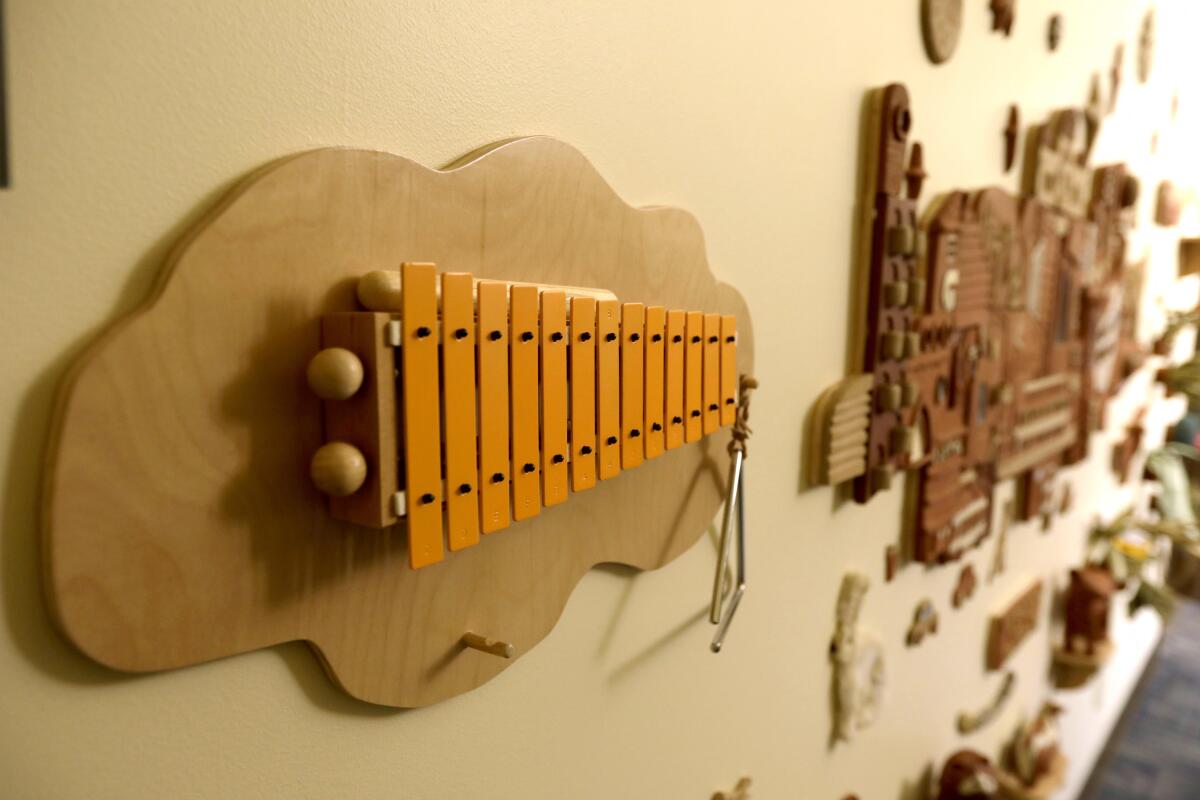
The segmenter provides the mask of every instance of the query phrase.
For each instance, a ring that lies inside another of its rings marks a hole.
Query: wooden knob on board
[[[357,288],[357,296],[360,303],[364,308],[370,311],[398,313],[402,311],[402,283],[400,270],[377,270],[366,273],[359,281]]]
[[[315,486],[325,494],[337,497],[343,497],[353,494],[363,485],[367,474],[367,464],[364,456],[356,447],[344,442],[330,442],[318,449],[310,462],[310,476]]]
[[[309,362],[306,373],[308,385],[317,396],[327,400],[344,400],[354,395],[362,385],[364,373],[362,362],[354,353],[344,348],[333,347],[321,350]]]

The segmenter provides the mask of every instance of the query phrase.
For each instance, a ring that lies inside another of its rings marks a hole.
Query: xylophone
[[[323,399],[326,442],[312,457],[311,474],[315,485],[329,497],[329,510],[334,518],[377,529],[404,521],[413,569],[440,562],[446,553],[477,545],[482,534],[493,534],[617,475],[734,422],[737,402],[737,317],[620,301],[608,291],[473,279],[469,273],[437,273],[433,264],[405,263],[399,271],[374,271],[361,278],[356,295],[366,310],[328,314],[321,319],[323,349],[311,359],[307,372],[310,388]]]

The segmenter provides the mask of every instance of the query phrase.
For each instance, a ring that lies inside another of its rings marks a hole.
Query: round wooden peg
[[[321,350],[310,361],[307,368],[307,382],[314,393],[325,400],[344,400],[354,395],[362,385],[364,374],[362,362],[353,352],[341,347],[334,347]]]
[[[360,279],[357,288],[357,297],[361,305],[369,311],[398,313],[402,311],[402,288],[401,273],[397,270],[376,270],[367,273]]]
[[[343,497],[353,494],[363,485],[367,474],[367,465],[363,454],[354,446],[344,442],[330,442],[318,449],[310,462],[310,475],[315,486],[325,494],[337,497]]]

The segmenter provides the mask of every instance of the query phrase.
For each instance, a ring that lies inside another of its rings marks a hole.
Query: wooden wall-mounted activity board
[[[1002,479],[1017,478],[1021,520],[1050,513],[1055,471],[1084,457],[1089,434],[1101,426],[1104,403],[1140,358],[1130,319],[1125,242],[1138,185],[1121,164],[1091,169],[1086,162],[1095,131],[1081,110],[1061,110],[1026,136],[1027,166],[1024,191],[1020,197],[998,188],[951,192],[934,199],[918,219],[917,204],[924,167],[919,143],[908,143],[913,120],[907,89],[894,83],[871,95],[861,205],[859,294],[861,310],[853,356],[858,368],[817,400],[809,436],[808,471],[810,483],[850,484],[859,503],[890,487],[900,469],[917,474],[909,558],[929,565],[954,560],[989,535],[994,485]]]
[[[314,151],[276,162],[246,180],[179,245],[156,292],[142,308],[116,324],[78,360],[62,389],[48,461],[44,499],[48,596],[59,626],[84,653],[119,670],[144,671],[184,666],[293,640],[309,641],[334,681],[356,698],[392,706],[423,706],[480,686],[549,633],[579,577],[595,564],[612,561],[652,570],[692,546],[720,507],[737,375],[752,371],[752,328],[743,298],[711,274],[696,219],[674,208],[635,209],[622,202],[581,154],[559,141],[533,137],[485,148],[439,171],[384,153],[337,149]]]

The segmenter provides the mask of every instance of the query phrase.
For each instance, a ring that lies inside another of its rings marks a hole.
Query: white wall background
[[[1050,533],[1019,526],[1008,535],[1008,570],[957,612],[948,606],[958,568],[906,569],[889,585],[882,582],[883,548],[898,537],[900,491],[836,510],[829,489],[799,491],[802,426],[809,404],[845,366],[860,108],[864,90],[896,79],[908,84],[930,175],[924,194],[995,183],[1015,190],[1016,176],[1001,174],[1001,134],[1009,102],[1019,102],[1026,124],[1085,100],[1092,71],[1106,76],[1116,42],[1126,43],[1125,79],[1116,115],[1106,120],[1098,160],[1127,160],[1143,179],[1142,224],[1151,224],[1153,188],[1162,174],[1196,184],[1196,4],[1160,0],[1156,69],[1148,86],[1136,83],[1133,58],[1145,0],[1020,0],[1012,39],[990,33],[986,0],[967,0],[964,36],[953,61],[936,69],[922,56],[916,0],[506,2],[345,0],[7,0],[6,19],[14,188],[0,192],[0,485],[3,495],[0,553],[0,771],[6,796],[17,798],[345,797],[368,798],[703,798],[749,774],[755,798],[910,798],[923,769],[964,744],[993,754],[1047,694],[1051,638],[1046,621],[1014,656],[1018,690],[998,720],[970,738],[955,734],[955,714],[987,703],[1000,679],[981,669],[986,619],[1038,576],[1057,583],[1080,558],[1088,522],[1133,500],[1108,472],[1109,448],[1151,388],[1148,373],[1135,378],[1112,406],[1109,431],[1094,438],[1092,459],[1071,472],[1076,506]],[[41,597],[35,500],[51,402],[64,367],[96,330],[143,298],[170,244],[241,175],[280,155],[328,144],[379,148],[436,166],[490,141],[530,133],[551,134],[579,146],[630,203],[682,205],[700,218],[716,275],[742,290],[754,314],[759,379],[750,470],[750,590],[723,654],[711,656],[703,613],[715,556],[705,541],[656,574],[596,569],[579,585],[553,635],[499,678],[475,692],[425,710],[393,713],[342,697],[299,643],[168,674],[125,678],[88,663],[52,631]],[[850,745],[830,750],[829,643],[837,586],[847,568],[872,576],[863,621],[886,641],[891,692],[881,720]],[[1153,616],[1117,621],[1121,650],[1103,677],[1066,697],[1071,780],[1062,797],[1076,793],[1159,633]],[[1133,250],[1152,259],[1147,334],[1161,313],[1157,295],[1180,307],[1195,301],[1195,284],[1168,290],[1177,232],[1139,233]],[[915,650],[902,645],[911,610],[925,596],[942,612],[941,631]],[[1044,47],[1046,18],[1054,10],[1064,15],[1064,41],[1055,55]],[[983,578],[993,558],[995,536],[967,558]],[[1179,122],[1170,123],[1170,98],[1181,90]],[[1159,420],[1182,409],[1157,407]]]

